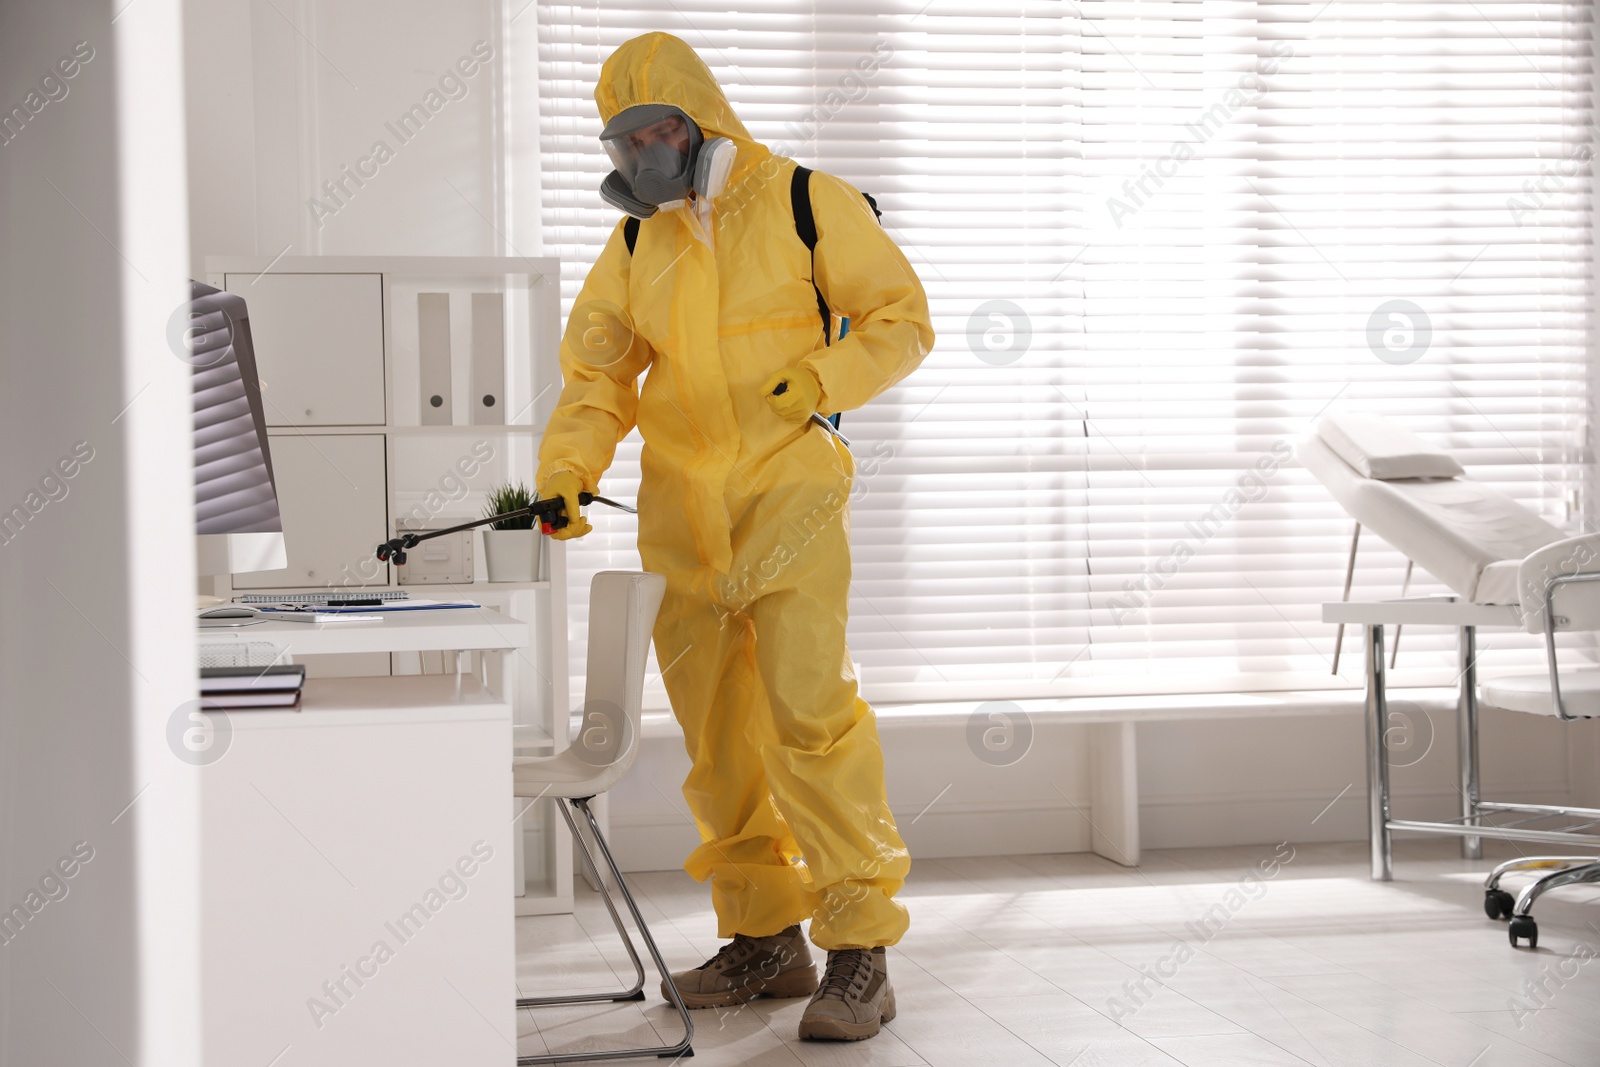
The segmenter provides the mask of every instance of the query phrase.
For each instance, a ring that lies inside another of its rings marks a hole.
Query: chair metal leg
[[[684,1037],[675,1045],[608,1051],[587,1051],[572,1053],[519,1056],[517,1062],[520,1067],[543,1064],[645,1057],[676,1058],[692,1056],[693,1022],[665,964],[591,810],[587,798],[573,798],[567,802],[582,813],[606,867],[614,878],[617,887],[652,960],[659,972],[684,1028]],[[573,827],[587,860],[592,864],[594,859],[588,855],[588,845]],[[610,897],[601,878],[602,891],[610,905]],[[569,826],[574,825],[570,816],[563,807]]]
[[[1371,879],[1378,881],[1392,881],[1392,842],[1388,824],[1390,817],[1390,785],[1386,743],[1388,716],[1385,687],[1385,666],[1383,650],[1383,626],[1369,624],[1366,628],[1366,706],[1369,803],[1369,830],[1371,857]]]
[[[622,942],[633,964],[636,974],[635,982],[630,989],[616,992],[567,995],[550,997],[520,998],[516,1002],[519,1009],[532,1007],[603,1001],[623,1002],[644,1000],[645,971],[627,930],[595,865],[589,849],[565,804],[558,800],[557,805],[579,847],[579,852],[595,883],[599,887],[603,901]]]
[[[1460,627],[1458,638],[1458,661],[1459,665],[1457,719],[1459,785],[1461,797],[1461,812],[1466,825],[1478,825],[1480,815],[1479,808],[1481,799],[1479,769],[1479,720],[1476,681],[1476,657],[1475,626]],[[1464,836],[1461,840],[1461,854],[1464,859],[1477,860],[1482,858],[1482,838]]]

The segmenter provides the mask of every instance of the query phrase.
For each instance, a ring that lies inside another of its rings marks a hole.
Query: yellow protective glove
[[[763,395],[774,412],[787,421],[798,423],[804,422],[816,411],[821,400],[821,387],[815,375],[806,368],[795,366],[778,372],[769,377],[762,388]]]
[[[541,527],[544,533],[558,540],[565,540],[583,536],[593,529],[580,512],[579,495],[583,488],[580,476],[570,471],[560,471],[551,475],[539,492],[540,499],[559,497],[563,500],[565,513],[569,520],[568,525],[560,529],[552,529],[547,523]]]

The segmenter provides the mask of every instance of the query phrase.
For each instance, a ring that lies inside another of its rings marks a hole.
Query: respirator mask
[[[600,190],[603,200],[637,218],[648,219],[660,209],[677,207],[693,193],[697,198],[709,200],[720,194],[725,186],[737,151],[733,142],[726,138],[704,139],[699,126],[682,111],[672,105],[644,104],[628,108],[616,115],[601,133],[601,141],[615,168],[604,180]]]

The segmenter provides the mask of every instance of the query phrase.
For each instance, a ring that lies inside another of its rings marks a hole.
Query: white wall
[[[211,0],[185,8],[189,124],[194,147],[190,160],[192,268],[200,273],[206,254],[501,255],[506,224],[499,64],[483,65],[478,57],[500,55],[501,4],[479,0],[442,4],[419,0],[352,0],[340,3]],[[409,127],[399,121],[415,107],[424,109]]]
[[[318,228],[305,205],[320,183],[385,135],[384,124],[418,99],[448,65],[482,39],[496,50],[534,48],[534,18],[512,19],[523,3],[389,4],[368,0],[268,4],[265,0],[215,0],[188,13],[190,81],[190,118],[196,143],[227,145],[229,151],[192,154],[194,253],[255,253],[538,254],[537,110],[526,61],[498,71],[500,90],[482,73],[372,180]],[[1142,725],[1139,736],[1144,841],[1147,847],[1361,838],[1364,834],[1362,724],[1350,718]],[[1041,724],[1030,755],[1012,767],[991,768],[972,757],[960,719],[935,727],[883,726],[891,801],[914,852],[925,856],[1085,849],[1087,786],[1083,729]],[[1595,729],[1561,733],[1554,724],[1489,717],[1484,749],[1486,787],[1532,799],[1573,799],[1597,793]],[[611,817],[622,858],[635,869],[676,866],[696,838],[678,792],[687,765],[680,741],[650,740],[640,765],[612,798]],[[1454,811],[1454,752],[1449,715],[1433,716],[1439,735],[1425,758],[1395,776],[1405,809],[1443,816]]]
[[[1142,844],[1147,849],[1365,839],[1365,766],[1361,717],[1340,716],[1142,724],[1138,728]],[[1048,722],[1035,723],[1032,746],[1018,762],[998,768],[978,760],[969,746],[965,719],[932,725],[881,721],[890,803],[914,859],[1088,850],[1089,804],[1086,727]],[[1485,710],[1481,735],[1484,792],[1502,799],[1593,804],[1596,799],[1594,768],[1600,764],[1600,721],[1567,726],[1540,718]],[[616,849],[626,870],[674,869],[698,840],[679,789],[689,766],[680,737],[649,739],[638,766],[610,795],[609,818]],[[1449,818],[1457,814],[1453,709],[1428,706],[1417,719],[1418,742],[1392,774],[1397,810],[1411,818]]]
[[[202,278],[205,255],[255,253],[256,146],[255,133],[254,50],[252,45],[250,0],[208,0],[184,5],[184,54],[186,122],[189,134],[188,174],[191,275]]]
[[[25,509],[0,544],[0,908],[25,914],[0,941],[0,1065],[128,1063],[182,1067],[199,1064],[197,822],[193,771],[167,748],[168,718],[195,692],[192,626],[193,541],[190,369],[165,348],[166,319],[186,294],[180,19],[176,0],[140,0],[116,17],[126,0],[0,6],[0,108],[31,111],[0,152],[0,334],[4,347],[0,408],[0,510]],[[55,67],[76,50],[81,61],[68,79]]]

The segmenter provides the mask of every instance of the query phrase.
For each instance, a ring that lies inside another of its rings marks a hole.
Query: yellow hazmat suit
[[[728,185],[705,214],[683,206],[643,220],[632,255],[617,225],[578,295],[560,350],[565,386],[541,443],[538,485],[566,470],[594,493],[619,441],[637,424],[643,438],[638,544],[644,567],[667,577],[668,589],[654,632],[657,659],[693,765],[683,790],[704,842],[684,864],[699,881],[710,878],[721,937],[770,935],[809,916],[812,942],[825,949],[894,945],[907,928],[907,911],[893,900],[910,866],[886,800],[881,749],[871,708],[860,698],[845,639],[850,570],[847,509],[854,469],[850,453],[824,429],[776,414],[761,390],[772,374],[799,365],[816,377],[822,414],[859,407],[907,375],[929,352],[933,338],[924,290],[857,190],[820,172],[809,183],[817,229],[815,279],[835,314],[851,319],[848,337],[825,347],[812,284],[812,256],[797,235],[789,195],[794,162],[753,141],[703,61],[679,38],[654,32],[624,43],[604,64],[595,96],[603,122],[637,103],[671,104],[689,115],[709,138],[731,137],[739,151]]]

